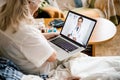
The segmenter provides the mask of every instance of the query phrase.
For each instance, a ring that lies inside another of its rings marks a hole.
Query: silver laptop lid
[[[86,48],[89,40],[94,28],[97,21],[96,20],[85,16],[72,11],[69,11],[65,20],[64,26],[63,27],[60,33],[60,35],[66,38],[79,46],[81,46],[85,48]]]

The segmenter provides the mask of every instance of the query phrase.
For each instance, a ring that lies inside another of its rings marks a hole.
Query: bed
[[[86,56],[86,55],[81,53],[81,54],[75,56],[69,59],[64,61],[63,64],[58,66],[55,70],[51,71],[51,73],[50,74],[52,79],[55,80],[64,80],[69,77],[74,76],[80,77],[81,79],[79,80],[99,80],[97,79],[102,80],[120,80],[120,56],[116,56],[100,57],[94,57]],[[64,64],[64,68],[63,66]]]

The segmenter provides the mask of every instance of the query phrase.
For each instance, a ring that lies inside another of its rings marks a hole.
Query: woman
[[[44,66],[48,65],[49,62],[54,62],[56,59],[56,52],[48,43],[46,39],[50,39],[50,38],[55,36],[59,34],[50,33],[52,34],[43,34],[37,29],[35,27],[33,24],[34,24],[34,20],[32,16],[33,16],[34,12],[38,9],[38,5],[40,2],[40,0],[3,0],[1,7],[0,14],[0,30],[2,30],[8,37],[12,39],[12,40],[17,46],[17,51],[14,50],[16,49],[9,46],[2,47],[6,50],[2,52],[6,54],[4,56],[13,61],[20,67],[22,71],[26,73],[41,74],[42,74],[45,68],[46,71],[46,69]],[[10,51],[13,53],[8,52],[6,51]]]
[[[112,61],[116,59],[116,62],[115,67],[117,67],[120,63],[118,64],[117,60],[119,60],[120,59],[119,57],[115,58],[104,58],[102,59],[89,57],[80,59],[78,55],[76,57],[78,58],[71,58],[71,60],[63,62],[61,65],[57,66],[56,53],[56,51],[48,44],[47,39],[49,39],[56,36],[57,35],[53,33],[49,34],[43,34],[36,28],[34,24],[33,13],[37,10],[39,1],[41,0],[0,0],[0,37],[2,36],[2,38],[0,38],[0,53],[1,51],[3,54],[3,56],[11,60],[17,65],[18,65],[23,72],[27,74],[32,74],[41,75],[48,74],[49,72],[49,76],[53,77],[53,80],[60,80],[71,79],[76,80],[80,78],[75,79],[72,77],[70,77],[71,75],[83,77],[96,73],[96,69],[98,73],[100,71],[105,71],[104,69],[109,68],[109,66],[107,65],[102,65],[104,62],[106,62],[102,60],[107,60],[107,62],[108,62]],[[100,65],[93,65],[93,62],[95,62],[95,64],[99,63]],[[89,64],[89,67],[85,65]],[[110,71],[113,71],[113,69],[111,70],[110,68]],[[91,67],[94,67],[92,70]],[[104,63],[107,64],[109,64],[108,63]],[[107,69],[108,72],[109,69]]]

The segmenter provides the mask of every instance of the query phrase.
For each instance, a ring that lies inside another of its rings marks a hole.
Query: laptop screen
[[[96,23],[96,20],[90,18],[74,12],[73,11],[69,11],[66,18],[65,22],[60,34],[65,37],[77,44],[81,46],[82,45],[84,47],[88,46],[87,45],[92,32],[93,32],[94,27]]]

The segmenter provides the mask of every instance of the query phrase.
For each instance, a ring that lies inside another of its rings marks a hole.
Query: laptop
[[[70,57],[86,49],[86,48],[88,44],[88,42],[95,26],[97,21],[96,20],[89,17],[87,17],[81,14],[71,11],[69,11],[66,18],[63,26],[59,36],[56,37],[49,40],[50,45],[57,51],[57,58],[60,62],[61,61]],[[79,26],[79,31],[78,29]]]

